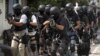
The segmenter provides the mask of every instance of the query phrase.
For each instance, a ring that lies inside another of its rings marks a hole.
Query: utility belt
[[[30,39],[35,38],[36,32],[36,31],[32,32],[29,32],[28,35]]]
[[[75,32],[73,31],[69,31],[67,34],[69,37],[74,36],[76,36]]]
[[[14,31],[14,36],[18,36],[20,38],[25,35],[27,30],[25,29],[26,30],[18,31]]]
[[[27,26],[26,25],[25,23],[24,25],[20,27],[16,26],[13,26],[13,30],[16,31],[21,31],[25,30]]]
[[[35,36],[37,32],[35,31],[33,32],[28,32],[28,35],[31,36]]]
[[[28,42],[29,37],[28,36],[26,31],[28,30],[24,30],[20,31],[14,32],[14,35],[13,40],[17,41],[19,43],[27,44]]]

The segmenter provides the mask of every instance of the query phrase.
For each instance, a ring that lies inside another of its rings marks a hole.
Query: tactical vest
[[[82,20],[83,23],[85,24],[89,23],[89,20],[87,15],[83,15]]]
[[[38,15],[38,19],[41,25],[42,23],[43,25],[44,19],[45,19],[43,15]]]
[[[38,24],[40,27],[41,30],[43,27],[43,25],[42,25],[45,20],[47,19],[46,16],[47,15],[40,15],[38,12],[36,15]]]
[[[28,18],[27,23],[28,32],[33,32],[33,30],[34,30],[32,25],[30,25],[30,21],[31,23],[32,21],[33,20],[29,19]]]
[[[18,27],[20,26],[13,25],[14,29],[14,31],[21,31],[25,29],[26,29],[26,24],[23,24],[25,25]],[[19,22],[21,18],[21,16],[17,17],[14,17],[14,20],[17,22]]]
[[[75,24],[75,22],[72,17],[68,17],[68,18],[70,22],[70,24],[74,26]]]

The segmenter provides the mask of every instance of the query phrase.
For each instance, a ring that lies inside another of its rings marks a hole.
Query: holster
[[[26,35],[22,36],[22,40],[21,43],[26,44],[28,44],[29,38],[30,40],[29,36],[25,34]]]

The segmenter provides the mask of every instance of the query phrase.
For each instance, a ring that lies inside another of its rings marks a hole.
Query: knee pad
[[[35,44],[31,44],[30,49],[31,47],[32,52],[35,52],[36,49]]]

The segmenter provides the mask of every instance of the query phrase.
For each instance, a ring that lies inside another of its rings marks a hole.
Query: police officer
[[[82,12],[80,17],[82,22],[84,22],[85,27],[88,29],[89,29],[89,23],[88,12],[87,13],[88,9],[88,6],[83,5],[82,8]],[[87,29],[87,31],[88,31],[88,30]]]
[[[90,5],[88,8],[88,14],[89,22],[91,29],[91,33],[90,31],[91,36],[91,40],[93,41],[91,41],[93,44],[94,46],[96,38],[96,33],[95,29],[96,25],[96,16],[92,7]],[[91,17],[90,18],[90,16],[91,16]]]
[[[67,31],[67,25],[66,25],[66,20],[63,17],[61,17],[61,15],[60,15],[60,9],[58,7],[55,6],[51,7],[51,9],[50,9],[50,15],[51,17],[50,17],[50,20],[45,21],[44,25],[47,25],[50,26],[53,29],[55,30],[53,32],[55,32],[55,34],[60,34],[59,38],[60,37],[60,40],[63,40],[62,42],[63,42],[63,44],[67,45],[69,41],[69,38],[67,37],[66,31]],[[51,52],[52,53],[52,56],[56,56],[57,55],[56,52],[59,52],[60,53],[60,51],[62,51],[62,50],[60,50],[58,47],[61,45],[57,45],[55,44],[53,45],[53,48]],[[67,46],[66,46],[66,51],[67,51]],[[61,47],[62,49],[64,49]],[[57,51],[59,49],[59,51]],[[51,33],[54,34],[54,33]],[[53,37],[56,38],[56,37]],[[53,36],[53,35],[52,36]],[[61,52],[62,53],[62,52]],[[64,52],[63,53],[64,53]]]
[[[60,9],[62,17],[64,17],[65,12],[65,8],[63,7],[60,8]]]
[[[35,56],[35,51],[37,50],[36,47],[37,49],[36,44],[36,37],[35,39],[36,32],[37,20],[35,15],[32,15],[32,13],[29,6],[24,6],[22,10],[22,13],[26,15],[28,19],[27,20],[27,24],[28,34],[30,39],[30,43],[29,43],[32,51]]]
[[[39,54],[42,55],[45,53],[45,46],[46,42],[45,41],[45,37],[43,33],[44,25],[43,24],[46,19],[47,21],[47,15],[45,13],[45,5],[41,4],[42,5],[39,5],[38,9],[38,13],[36,14],[38,25],[37,25],[39,36]]]
[[[80,43],[78,46],[78,48],[77,52],[79,56],[82,55],[88,55],[90,50],[90,33],[89,35],[90,27],[89,23],[88,12],[87,14],[88,7],[84,5],[78,8],[80,9],[77,10],[79,18],[80,18],[81,24],[81,28],[79,32],[81,34],[79,34],[81,39],[82,39],[83,44]],[[83,50],[84,52],[85,53],[82,52]],[[84,46],[84,47],[83,48],[83,46]]]
[[[10,13],[8,14],[6,19],[8,24],[11,25],[11,28],[3,30],[1,37],[3,38],[3,43],[7,45],[11,46],[11,41],[13,37],[13,27],[11,23],[12,18],[12,14]]]
[[[79,43],[79,40],[78,40],[79,35],[78,32],[80,28],[80,19],[77,14],[75,12],[73,8],[73,4],[72,3],[68,3],[66,4],[66,15],[67,15],[68,19],[73,27],[75,31],[73,31],[72,27],[69,29],[69,32],[73,32],[74,34],[73,35],[74,35],[74,39],[75,39],[76,43]],[[73,54],[75,52],[75,43],[72,43],[72,44],[74,44],[74,45],[70,45],[70,49]],[[77,36],[76,38],[75,36]],[[75,34],[76,33],[76,34]],[[71,39],[71,38],[70,39]],[[71,43],[70,43],[71,44]]]
[[[97,9],[96,10],[97,4],[93,1],[92,0],[89,4],[89,6],[93,8],[94,13],[98,12],[96,11]]]
[[[48,55],[51,55],[51,43],[52,37],[51,39],[51,34],[50,34],[52,30],[50,30],[50,29],[46,24],[45,26],[44,23],[45,25],[45,20],[43,24],[43,26],[44,24],[44,31],[44,35],[46,38],[45,37],[46,42],[45,47],[46,45],[46,51],[47,49],[46,53],[47,51]],[[47,19],[48,20],[50,19],[50,8],[53,7],[49,4],[47,4],[45,8],[45,12]],[[47,21],[47,22],[48,22],[48,21]]]
[[[47,20],[45,12],[45,5],[39,5],[38,10],[38,16],[40,23],[42,23],[46,20]],[[41,18],[43,19],[40,19]]]
[[[24,40],[26,33],[27,35],[26,24],[27,20],[27,16],[26,15],[21,13],[21,10],[22,8],[20,4],[14,4],[13,7],[14,14],[12,22],[12,24],[14,28],[13,31],[14,29],[14,34],[11,44],[11,46],[13,50],[13,56],[17,56],[17,50],[20,50],[19,51],[20,56],[25,56],[25,40],[24,42],[25,38]],[[17,48],[18,48],[19,49],[17,49]]]
[[[80,19],[81,23],[81,27],[82,27],[86,26],[84,27],[89,28],[89,20],[87,14],[88,16],[87,9],[88,11],[88,6],[82,5],[84,6],[81,6],[77,9],[78,15]]]
[[[97,13],[98,21],[98,25],[100,22],[99,23],[100,20],[100,10],[99,8]]]
[[[13,36],[13,32],[12,27],[9,29],[2,30],[4,31],[2,32],[1,36],[3,39],[3,43],[7,45],[11,46],[11,41]],[[9,25],[11,25],[11,21],[10,23],[12,16],[10,13],[9,16],[8,14],[6,19]],[[0,13],[3,13],[1,11],[0,9]]]
[[[78,16],[75,12],[73,8],[73,4],[72,3],[68,3],[66,4],[66,8],[68,19],[69,17],[71,21],[72,19],[72,21],[75,25],[75,29],[79,29],[80,25],[80,20]]]
[[[48,3],[45,7],[45,13],[49,18],[50,16],[50,8],[53,7],[49,4]]]

